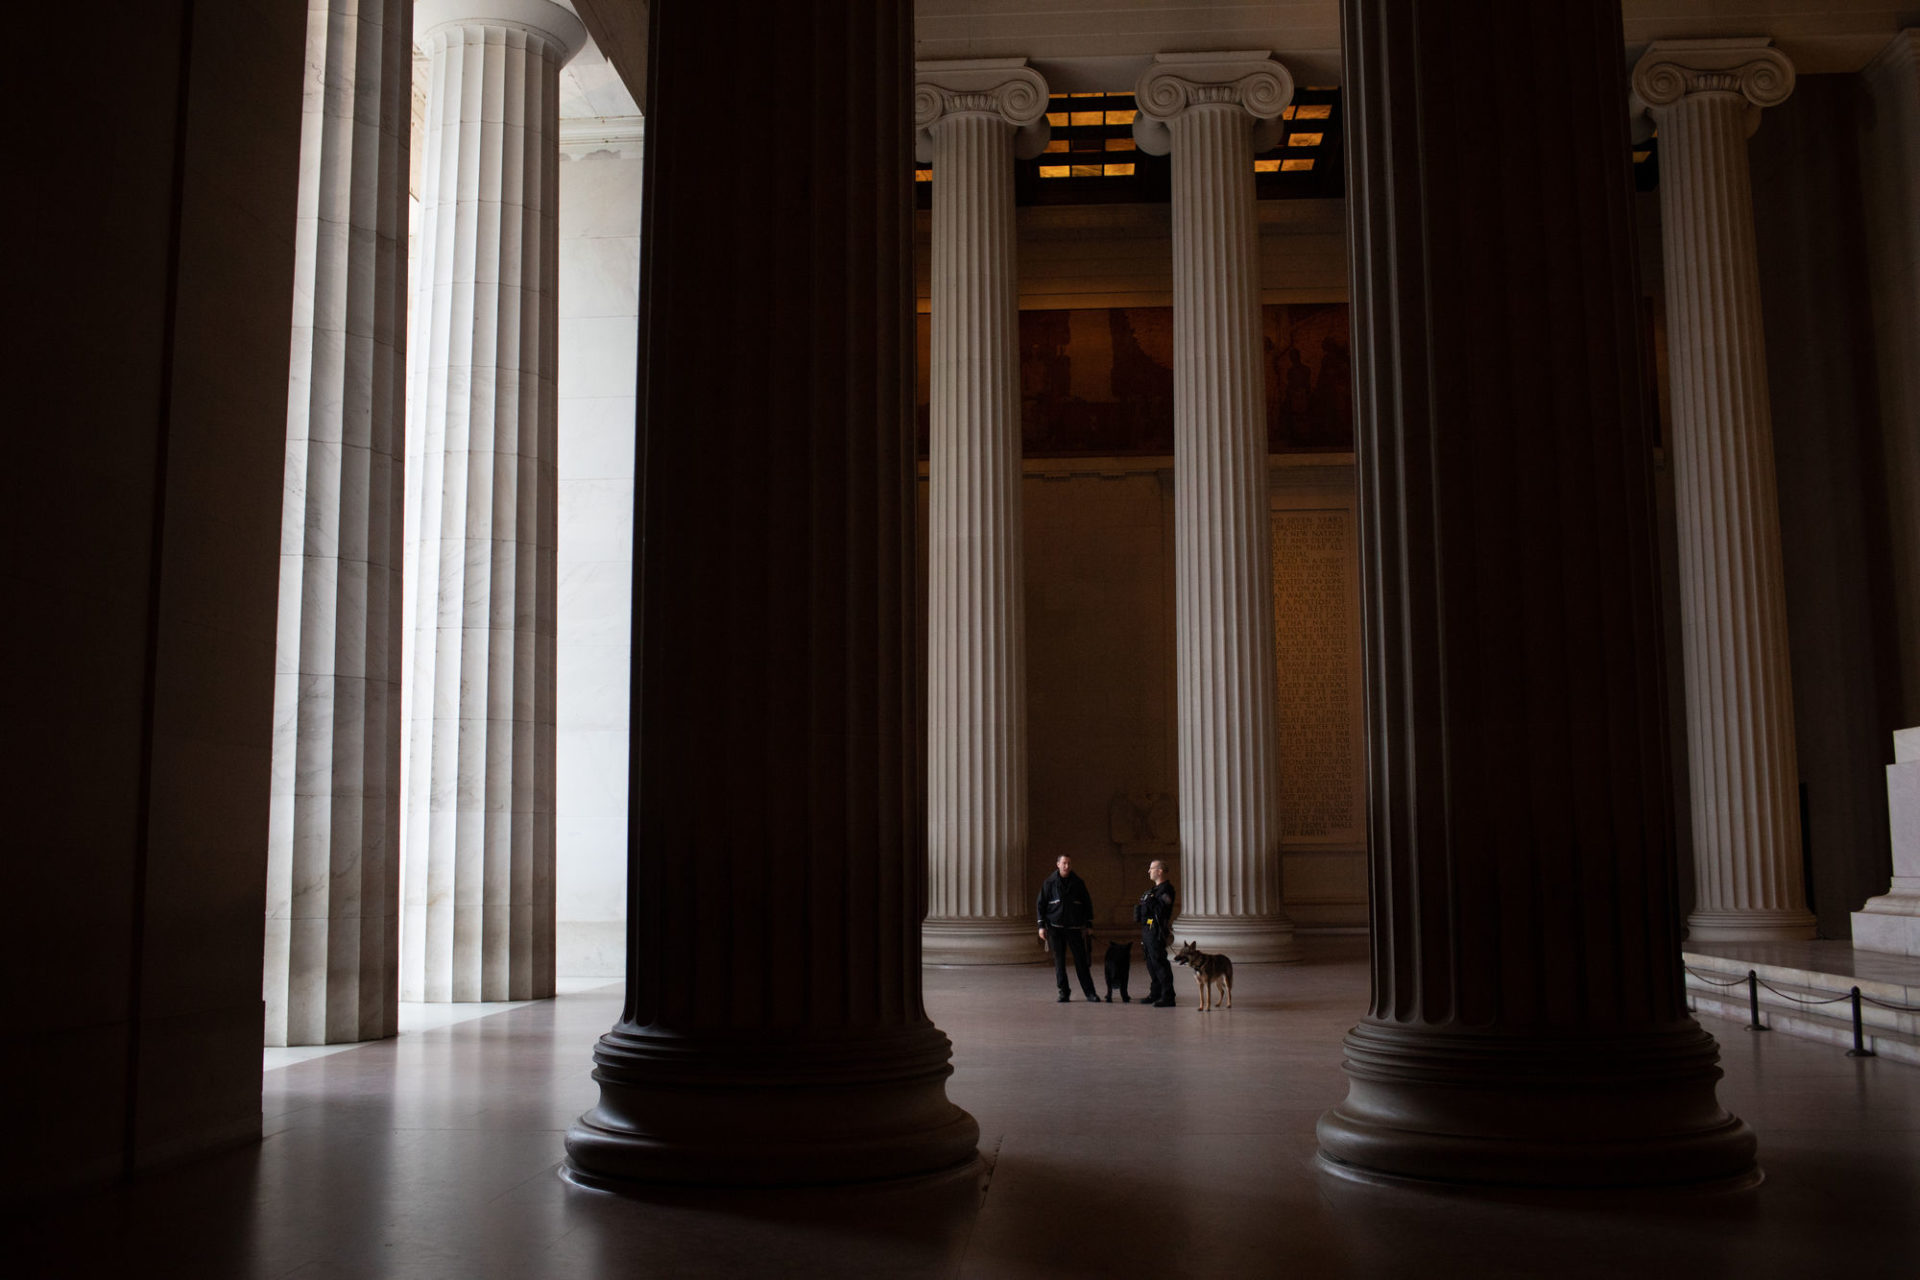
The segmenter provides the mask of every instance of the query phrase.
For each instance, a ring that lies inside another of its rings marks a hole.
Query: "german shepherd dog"
[[[1194,942],[1188,940],[1174,958],[1176,963],[1187,965],[1193,969],[1200,993],[1200,1012],[1207,1012],[1215,1005],[1215,985],[1224,997],[1224,1007],[1231,1008],[1232,1000],[1233,969],[1231,960],[1223,955],[1212,955],[1201,952]]]
[[[1104,966],[1107,989],[1105,1000],[1111,1003],[1115,987],[1119,989],[1123,1003],[1130,1003],[1128,984],[1130,973],[1130,957],[1131,943],[1111,942],[1105,954]]]

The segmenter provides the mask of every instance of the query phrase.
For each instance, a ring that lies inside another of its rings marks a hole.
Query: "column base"
[[[1688,940],[1704,943],[1723,942],[1808,940],[1816,936],[1816,920],[1810,913],[1802,909],[1758,909],[1754,910],[1696,911],[1690,914],[1686,923]]]
[[[1236,964],[1259,963],[1297,963],[1303,959],[1303,952],[1296,938],[1293,922],[1284,915],[1272,917],[1247,917],[1180,915],[1175,917],[1173,942],[1169,949],[1170,956],[1191,939],[1205,952],[1224,954]]]
[[[972,1117],[949,1101],[945,1093],[951,1046],[945,1034],[928,1024],[904,1031],[809,1043],[767,1034],[733,1036],[678,1036],[618,1027],[603,1036],[594,1054],[601,1101],[568,1130],[567,1177],[579,1184],[605,1190],[644,1190],[662,1186],[771,1187],[870,1182],[922,1177],[965,1166],[977,1157],[978,1126]]]
[[[949,965],[988,965],[1041,963],[1050,957],[1046,947],[1040,940],[1035,926],[1027,920],[945,918],[927,920],[922,929],[922,959],[924,964]]]
[[[1347,1100],[1322,1115],[1317,1127],[1323,1168],[1357,1180],[1509,1188],[1618,1188],[1684,1185],[1727,1189],[1759,1182],[1754,1133],[1720,1106],[1715,1095],[1717,1045],[1705,1031],[1690,1022],[1669,1030],[1631,1035],[1533,1036],[1436,1032],[1365,1022],[1346,1038]]]

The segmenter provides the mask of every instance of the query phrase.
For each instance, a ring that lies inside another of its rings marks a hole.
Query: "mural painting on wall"
[[[1171,307],[1127,307],[1098,309],[1021,311],[1019,329],[1022,450],[1025,457],[1163,455],[1173,453],[1173,328]],[[1262,307],[1267,434],[1270,452],[1350,451],[1354,445],[1348,310],[1346,303],[1268,304]],[[917,315],[918,372],[917,437],[919,457],[926,458],[929,416],[930,316]]]

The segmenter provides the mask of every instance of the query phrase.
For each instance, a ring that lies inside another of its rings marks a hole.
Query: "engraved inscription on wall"
[[[1277,724],[1280,747],[1280,797],[1283,838],[1288,841],[1351,842],[1364,840],[1364,759],[1360,744],[1363,730],[1352,514],[1345,509],[1277,510],[1272,513],[1272,553],[1277,649]]]

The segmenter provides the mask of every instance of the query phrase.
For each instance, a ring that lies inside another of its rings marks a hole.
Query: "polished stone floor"
[[[573,1188],[557,1176],[563,1128],[594,1099],[587,1052],[618,1011],[618,989],[584,991],[266,1072],[262,1144],[6,1226],[0,1262],[11,1274],[406,1278],[680,1276],[1197,1276],[1911,1277],[1920,1274],[1920,1070],[1706,1019],[1724,1046],[1723,1100],[1759,1130],[1766,1183],[1750,1193],[1496,1199],[1357,1186],[1320,1174],[1312,1163],[1314,1118],[1343,1095],[1338,1042],[1365,1000],[1365,964],[1350,953],[1297,967],[1243,966],[1232,1011],[1200,1016],[1185,990],[1179,1008],[1056,1002],[1048,969],[929,970],[926,1002],[956,1043],[951,1095],[981,1122],[983,1162],[959,1178],[903,1189],[722,1196],[685,1193],[632,1201]]]

